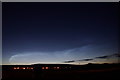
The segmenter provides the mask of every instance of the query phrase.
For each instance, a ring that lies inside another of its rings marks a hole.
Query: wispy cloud
[[[79,48],[77,48],[66,50],[61,51],[49,52],[27,52],[19,53],[10,57],[9,62],[12,64],[16,63],[14,64],[19,63],[17,64],[22,63],[34,63],[38,62],[39,63],[44,62],[48,63],[49,62],[59,62],[59,63],[63,61],[68,60],[75,59],[76,57],[76,56],[84,46],[83,46]]]
[[[102,48],[95,45],[84,45],[78,48],[75,48],[61,51],[49,52],[28,52],[18,53],[14,55],[11,56],[9,60],[10,63],[13,64],[17,64],[15,63],[19,64],[28,63],[26,64],[41,63],[53,63],[51,62],[58,63],[62,63],[60,62],[67,63],[81,62],[86,61],[92,61],[99,58],[100,59],[104,59],[109,57],[107,56],[99,56],[102,55],[100,52],[101,51],[101,53],[105,53],[103,52],[105,51],[102,51],[104,49],[100,49]],[[114,55],[119,56],[120,56],[120,55],[116,54]],[[96,57],[97,56],[99,57]]]

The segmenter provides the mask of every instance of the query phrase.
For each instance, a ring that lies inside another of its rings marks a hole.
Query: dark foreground
[[[72,66],[72,68],[71,69],[67,69],[51,70],[52,69],[42,70],[42,69],[35,72],[36,68],[35,70],[3,70],[5,69],[3,65],[3,67],[2,80],[25,80],[23,79],[30,80],[119,80],[120,78],[120,64],[99,64],[101,65],[89,64],[91,65],[77,66]]]

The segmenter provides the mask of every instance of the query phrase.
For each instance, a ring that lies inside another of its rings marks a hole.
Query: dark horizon
[[[115,80],[113,79],[117,79],[119,78],[118,74],[120,70],[120,63],[118,64],[94,64],[80,65],[76,65],[60,64],[43,64],[27,65],[5,65],[1,66],[3,67],[2,73],[3,77],[2,75],[2,80],[7,80],[12,79],[16,80],[17,79],[22,79],[37,80],[41,80],[39,79],[46,80],[51,80],[49,79],[55,80],[57,79],[58,80],[64,79],[69,80],[81,80],[79,79],[92,80],[90,79],[95,80],[108,79],[108,80],[110,79]]]

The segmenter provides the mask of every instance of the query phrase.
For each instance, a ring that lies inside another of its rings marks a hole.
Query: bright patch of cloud
[[[79,48],[76,48],[62,51],[50,52],[26,52],[17,54],[10,57],[9,62],[12,64],[26,64],[41,63],[60,63],[64,61],[74,60],[78,60],[86,58],[92,58],[97,56],[101,56],[103,54],[110,54],[111,53],[107,52],[108,51],[106,50],[111,51],[107,49],[107,48],[94,45],[86,45]],[[112,53],[113,55],[114,50],[110,52]],[[99,53],[103,53],[101,54]]]

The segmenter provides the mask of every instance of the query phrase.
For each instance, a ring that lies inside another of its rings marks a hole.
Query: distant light
[[[33,67],[30,68],[33,69]]]
[[[21,68],[24,69],[25,69],[25,67]]]
[[[45,69],[43,66],[42,69]]]
[[[56,69],[56,67],[53,68]]]
[[[57,67],[58,70],[60,67]]]
[[[29,67],[26,68],[29,69]]]
[[[15,68],[18,69],[19,69],[19,67]]]
[[[46,67],[46,69],[49,69],[49,67]]]
[[[14,69],[17,69],[15,66]]]

